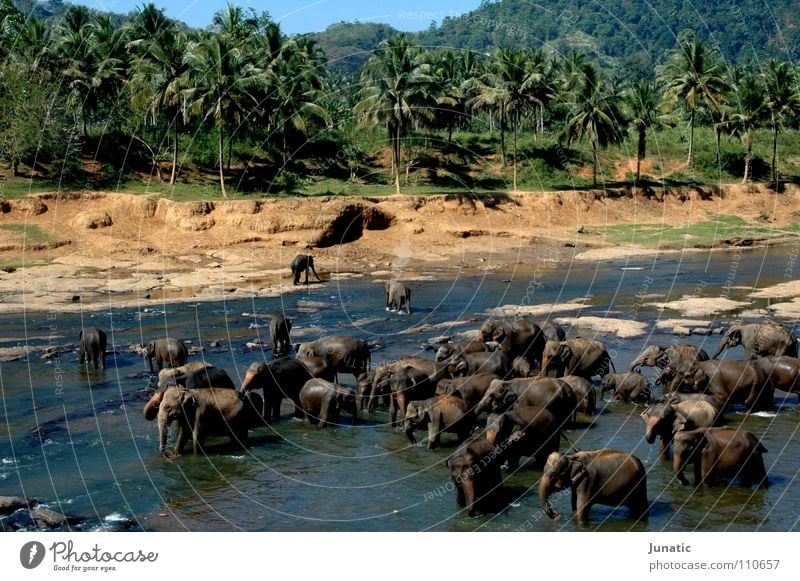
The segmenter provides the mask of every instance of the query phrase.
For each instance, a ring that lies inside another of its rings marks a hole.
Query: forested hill
[[[351,23],[341,22],[330,26],[324,31],[310,35],[317,43],[318,47],[325,51],[331,70],[351,73],[357,71],[369,58],[374,50],[382,41],[387,40],[400,32],[387,24],[365,23]]]
[[[493,2],[485,1],[479,9],[458,17],[448,18],[439,26],[419,34],[419,44],[473,49],[487,51],[494,48],[549,47],[562,53],[575,49],[600,59],[610,58],[636,61],[643,52],[652,61],[659,61],[665,50],[676,47],[676,34],[687,28],[694,30],[698,39],[718,48],[728,61],[744,63],[755,58],[772,57],[793,62],[797,58],[800,45],[797,0],[537,0],[504,0]]]

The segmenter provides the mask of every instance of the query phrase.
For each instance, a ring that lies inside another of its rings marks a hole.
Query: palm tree
[[[752,148],[756,130],[761,124],[767,111],[765,90],[760,78],[753,73],[749,72],[743,74],[736,84],[731,100],[731,110],[726,123],[730,133],[739,137],[745,150],[745,165],[742,183],[746,183],[751,178],[752,156]]]
[[[243,101],[249,101],[255,106],[258,102],[253,95],[256,89],[263,84],[263,77],[260,71],[249,62],[243,50],[225,34],[208,34],[189,44],[184,61],[188,68],[188,86],[182,93],[190,105],[184,109],[184,115],[198,115],[204,119],[213,119],[218,129],[218,164],[221,193],[224,198],[228,198],[225,186],[224,166],[225,132],[227,123],[231,120],[236,121],[240,120]]]
[[[708,53],[701,42],[690,36],[682,39],[679,48],[672,52],[662,72],[667,84],[667,92],[687,109],[690,115],[690,133],[688,147],[687,165],[692,165],[695,121],[697,112],[703,103],[711,110],[712,115],[718,115],[721,110],[727,89],[721,73],[721,65]]]
[[[576,82],[577,88],[568,96],[570,111],[562,137],[565,138],[568,146],[586,137],[591,142],[593,158],[593,185],[597,186],[598,160],[598,149],[608,145],[621,143],[624,137],[621,125],[623,118],[617,106],[618,96],[605,92],[602,80],[593,64],[583,64],[583,72]]]
[[[392,150],[392,160],[396,191],[400,193],[401,141],[412,121],[431,117],[437,101],[432,93],[434,84],[429,65],[423,61],[422,54],[415,44],[403,33],[381,43],[370,59],[364,66],[361,72],[363,87],[360,101],[356,104],[355,113],[362,116],[364,120],[370,120],[386,125]]]
[[[766,70],[762,75],[766,96],[766,109],[769,113],[772,132],[771,179],[776,183],[776,191],[779,185],[778,162],[778,135],[787,118],[800,114],[800,88],[796,72],[786,62],[778,62],[773,60],[769,62]]]
[[[173,133],[173,146],[172,165],[169,182],[172,186],[176,183],[179,152],[179,135],[183,112],[183,93],[188,67],[185,61],[187,46],[187,40],[184,34],[178,30],[174,23],[160,19],[153,36],[148,39],[136,39],[130,43],[143,48],[143,53],[135,63],[132,79],[133,92],[132,99],[134,103],[146,104],[148,117],[154,124],[161,112],[165,112]],[[151,14],[145,21],[149,23],[155,22]],[[150,28],[145,26],[143,30]]]
[[[665,119],[661,116],[662,100],[662,90],[654,81],[640,80],[639,82],[631,85],[624,91],[623,96],[629,123],[631,128],[637,134],[637,163],[635,185],[639,183],[641,175],[641,161],[646,158],[647,140],[648,131],[667,125]]]

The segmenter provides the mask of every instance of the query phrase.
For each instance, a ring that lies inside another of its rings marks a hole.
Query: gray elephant
[[[412,367],[427,375],[431,384],[435,385],[442,379],[448,377],[447,364],[433,361],[421,357],[413,356],[409,356],[398,360],[382,364],[376,369],[372,379],[372,383],[367,409],[372,410],[377,401],[378,397],[391,394],[390,384],[390,380],[395,371],[401,370],[407,367]]]
[[[143,413],[146,420],[151,421],[156,419],[159,407],[165,391],[170,387],[206,388],[207,387],[234,388],[233,383],[224,371],[214,367],[203,361],[195,361],[173,368],[160,370],[158,377],[157,390],[144,406]],[[219,371],[227,378],[227,382],[213,371],[202,373],[207,368]],[[218,381],[223,384],[214,386]]]
[[[565,455],[555,452],[548,457],[540,483],[539,490],[540,502],[547,515],[554,520],[560,515],[550,506],[549,497],[553,492],[571,488],[571,505],[579,524],[588,523],[591,505],[598,504],[612,506],[628,506],[632,518],[639,520],[646,519],[649,513],[649,503],[647,498],[646,471],[641,461],[634,455],[611,449],[583,451]]]
[[[461,377],[481,373],[491,373],[501,378],[505,378],[511,375],[512,371],[512,362],[503,351],[488,351],[456,355],[450,358],[447,362],[447,369],[449,374],[454,377]]]
[[[451,395],[438,395],[424,400],[412,401],[408,404],[403,422],[403,430],[412,445],[416,444],[415,430],[427,428],[428,433],[427,444],[427,449],[432,450],[439,446],[442,432],[456,433],[459,443],[465,441],[474,427],[474,416],[470,413],[467,405],[461,398]]]
[[[402,282],[394,280],[385,281],[385,307],[387,311],[396,311],[399,313],[404,307],[408,315],[411,311],[411,290]]]
[[[312,377],[307,368],[301,360],[287,357],[267,362],[259,361],[251,363],[246,372],[245,377],[239,389],[241,395],[253,390],[262,389],[264,394],[264,419],[270,422],[277,422],[280,418],[280,408],[283,398],[289,398],[295,405],[295,416],[302,418],[303,414],[299,396],[300,390]]]
[[[657,367],[662,370],[670,366],[678,370],[683,370],[696,360],[701,361],[708,360],[709,356],[705,350],[696,346],[687,344],[675,344],[673,345],[665,346],[651,345],[644,349],[637,358],[632,361],[629,367],[629,371],[637,371],[640,366]]]
[[[320,378],[312,378],[306,382],[299,392],[299,400],[307,423],[312,423],[312,419],[316,420],[321,428],[330,423],[339,424],[340,410],[345,409],[351,416],[351,424],[355,425],[358,414],[355,391],[345,388]]]
[[[678,479],[685,485],[690,484],[683,473],[684,468],[690,464],[694,465],[695,486],[710,485],[716,477],[739,479],[742,484],[748,486],[755,482],[761,486],[768,486],[767,475],[762,454],[768,452],[755,435],[741,428],[715,427],[708,427],[675,433],[674,445],[673,469]]]
[[[561,426],[573,420],[577,406],[577,397],[569,385],[559,379],[547,378],[531,378],[526,379],[496,380],[492,381],[484,396],[475,409],[476,416],[486,410],[495,413],[501,413],[513,407],[530,405],[547,408],[556,418]]]
[[[315,378],[320,378],[334,383],[338,383],[338,374],[336,369],[333,364],[329,359],[323,357],[299,356],[296,359],[302,363],[306,368],[311,376]]]
[[[394,426],[398,413],[400,420],[404,420],[407,410],[408,404],[413,401],[425,400],[434,397],[437,382],[424,371],[412,366],[406,366],[394,370],[389,378],[389,387],[391,396],[388,417],[388,424],[390,428]]]
[[[469,410],[474,410],[485,394],[493,380],[499,379],[496,375],[489,373],[478,373],[478,374],[457,378],[447,378],[439,380],[436,386],[436,395],[443,395],[451,394],[461,398],[466,402]]]
[[[566,333],[562,326],[550,320],[545,320],[537,322],[540,328],[547,341],[551,340],[556,341],[564,341],[566,338]]]
[[[593,385],[588,379],[574,375],[569,375],[559,378],[568,385],[576,395],[578,410],[587,415],[594,415],[596,411],[596,394]]]
[[[693,430],[702,427],[709,427],[717,425],[723,421],[718,407],[708,401],[699,399],[670,403],[657,403],[647,408],[641,415],[645,422],[645,439],[649,444],[653,444],[656,438],[660,438],[659,454],[661,458],[665,459],[669,457],[671,443],[676,432]]]
[[[292,321],[281,313],[277,312],[270,314],[270,322],[269,329],[272,346],[273,356],[276,358],[288,355],[291,349],[291,343],[290,334],[292,326]]]
[[[79,365],[83,366],[87,361],[95,370],[100,369],[105,370],[105,364],[107,345],[107,337],[104,331],[96,327],[84,327],[79,334]]]
[[[153,366],[153,359],[155,359],[157,369],[160,373],[165,364],[171,367],[176,367],[186,364],[188,357],[188,351],[185,345],[176,339],[172,338],[161,338],[148,342],[145,348],[145,354],[147,358],[151,375],[156,372]]]
[[[360,374],[369,370],[370,362],[370,349],[365,341],[348,335],[332,335],[301,344],[298,350],[298,357],[323,357],[329,360],[338,373],[353,374],[356,380]]]
[[[559,342],[549,340],[544,347],[541,371],[541,375],[547,375],[554,370],[557,376],[570,375],[577,375],[590,380],[595,374],[601,377],[615,370],[613,362],[605,347],[600,341],[582,338],[577,338]]]
[[[467,509],[468,515],[472,516],[478,511],[491,512],[501,509],[503,505],[503,491],[500,467],[502,463],[496,447],[486,439],[481,437],[477,437],[466,441],[447,459],[446,464],[455,490],[456,502],[457,506]]]
[[[687,371],[682,381],[694,391],[700,393],[707,393],[713,396],[719,403],[720,407],[741,403],[750,411],[770,410],[774,409],[774,385],[768,380],[765,371],[751,360],[741,361],[723,360],[696,361]]]
[[[651,395],[651,390],[649,382],[646,377],[637,372],[627,372],[625,373],[610,373],[605,375],[602,380],[600,398],[603,399],[604,394],[608,391],[612,391],[613,397],[616,401],[622,401],[626,402],[631,401],[641,404],[649,403]]]
[[[436,353],[435,358],[436,362],[442,362],[447,360],[454,356],[471,353],[491,351],[490,345],[481,341],[475,340],[451,343],[440,346]]]
[[[768,356],[752,360],[752,364],[755,366],[765,375],[766,379],[774,389],[789,393],[796,393],[800,403],[800,359],[788,356]]]
[[[549,455],[559,449],[561,434],[560,424],[553,414],[545,408],[538,406],[516,406],[500,414],[490,414],[487,419],[486,438],[500,450],[501,460],[507,461],[509,470],[517,470],[521,456],[533,457],[533,467],[541,469]]]
[[[158,410],[158,422],[160,438],[160,450],[162,455],[166,455],[169,426],[174,422],[178,422],[178,434],[174,450],[175,455],[180,455],[191,435],[195,455],[202,450],[204,441],[207,436],[229,436],[233,444],[246,445],[248,441],[248,430],[262,425],[261,410],[263,403],[259,395],[253,394],[245,398],[240,397],[234,390],[213,388],[192,390],[180,387],[170,387],[165,391]]]
[[[314,259],[312,255],[297,255],[292,259],[290,266],[293,277],[293,284],[298,285],[302,274],[305,273],[305,283],[306,287],[309,283],[309,271],[311,271],[316,279],[316,280],[321,282],[320,278],[316,272],[314,264]]]
[[[495,342],[499,345],[499,349],[507,354],[512,361],[516,357],[521,356],[526,358],[532,366],[540,366],[542,361],[542,354],[546,340],[545,336],[538,325],[524,319],[503,319],[495,320],[491,319],[484,322],[479,331],[477,339],[483,342]]]
[[[721,340],[719,347],[712,358],[716,359],[723,351],[740,345],[744,347],[746,360],[758,357],[772,355],[776,356],[785,355],[797,358],[798,353],[797,346],[797,337],[787,328],[777,323],[767,322],[746,324],[736,323],[731,325]]]

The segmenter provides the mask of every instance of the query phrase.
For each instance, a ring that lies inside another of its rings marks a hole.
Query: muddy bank
[[[452,277],[458,274],[490,274],[501,271],[534,278],[537,272],[571,262],[620,259],[654,253],[654,249],[611,245],[595,233],[601,225],[672,220],[705,220],[709,212],[733,213],[749,220],[767,213],[777,227],[795,220],[790,210],[800,198],[797,187],[777,195],[767,189],[731,186],[724,188],[679,188],[654,191],[620,190],[473,195],[395,196],[365,198],[343,197],[177,202],[140,195],[102,192],[44,193],[20,200],[0,200],[0,305],[1,312],[54,309],[79,310],[182,301],[270,296],[294,290],[287,265],[296,254],[312,252],[325,281],[380,272],[374,278]]]

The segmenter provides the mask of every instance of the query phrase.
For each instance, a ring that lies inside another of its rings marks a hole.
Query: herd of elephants
[[[279,312],[269,320],[273,359],[251,363],[239,388],[224,370],[201,361],[187,363],[188,349],[175,338],[154,339],[144,347],[152,373],[158,372],[158,388],[144,407],[145,418],[157,421],[161,455],[179,456],[191,439],[193,453],[202,452],[206,436],[228,436],[235,445],[247,445],[249,430],[280,421],[282,401],[290,399],[296,416],[321,426],[339,424],[342,409],[354,425],[360,413],[370,413],[379,405],[388,406],[388,428],[399,426],[412,445],[417,443],[415,432],[427,430],[427,448],[437,447],[444,432],[456,435],[459,445],[446,461],[458,505],[470,514],[503,510],[502,465],[515,472],[524,456],[526,464],[543,470],[538,489],[542,508],[550,518],[558,518],[549,500],[553,492],[570,489],[575,520],[586,523],[592,504],[628,507],[631,519],[646,519],[649,511],[646,470],[639,458],[623,450],[560,451],[566,427],[574,427],[577,414],[595,415],[597,399],[610,392],[615,400],[643,404],[646,442],[659,441],[661,459],[671,459],[675,476],[684,484],[690,484],[683,470],[693,465],[694,485],[709,486],[721,480],[748,485],[768,486],[763,454],[767,451],[756,436],[722,415],[732,406],[744,406],[747,413],[775,409],[775,391],[800,393],[800,361],[797,357],[797,337],[785,326],[772,322],[730,324],[712,358],[700,347],[678,343],[646,346],[625,372],[618,373],[608,352],[600,340],[579,337],[568,339],[560,325],[548,320],[535,322],[523,317],[486,319],[473,340],[440,344],[434,360],[416,355],[382,363],[372,370],[369,343],[350,335],[329,335],[299,345],[292,356],[291,321]],[[106,336],[100,328],[86,327],[81,332],[79,362],[96,368],[105,366]],[[411,291],[400,281],[385,282],[387,310],[410,310]],[[649,380],[640,372],[642,365],[661,369],[655,381],[663,394],[656,402]],[[740,345],[745,349],[742,360],[716,359],[723,351]],[[339,376],[350,374],[355,378],[355,388],[340,385]],[[168,448],[170,429],[177,425],[174,447]],[[593,378],[600,378],[598,396]]]

